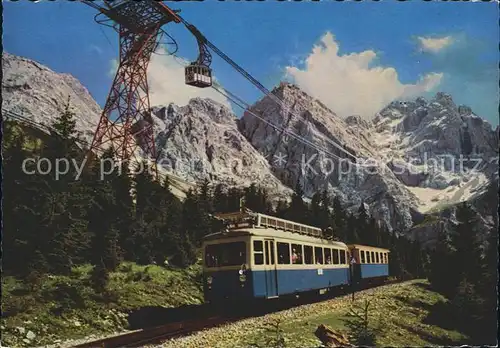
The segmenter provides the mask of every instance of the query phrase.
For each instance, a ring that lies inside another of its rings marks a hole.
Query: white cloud
[[[211,87],[203,88],[193,87],[185,84],[185,78],[184,67],[188,62],[173,56],[153,55],[148,68],[148,80],[150,91],[150,99],[151,105],[165,105],[172,102],[178,105],[186,105],[190,99],[197,97],[204,98],[209,98],[226,106],[231,108],[228,100]],[[216,76],[212,79],[216,82]]]
[[[451,36],[448,36],[440,38],[422,37],[417,37],[419,44],[420,49],[425,52],[436,53],[447,47],[452,44],[454,40]]]
[[[118,68],[118,60],[116,59],[112,59],[110,63],[110,68],[108,72],[108,74],[110,77],[114,77]]]
[[[95,52],[100,55],[103,53],[102,49],[96,45],[92,44],[89,47],[89,49],[90,51]]]
[[[153,54],[148,67],[148,78],[150,101],[151,106],[164,105],[171,103],[181,106],[188,104],[189,100],[196,97],[205,98],[209,98],[226,106],[231,109],[231,105],[227,99],[212,88],[201,88],[189,86],[185,84],[184,67],[188,62],[170,55],[169,56],[163,55]],[[108,73],[110,76],[114,76],[118,67],[118,61],[115,59],[111,61],[111,67]],[[212,78],[216,81],[215,77]]]
[[[327,32],[321,39],[321,45],[315,45],[305,62],[304,70],[294,67],[286,67],[286,73],[299,87],[312,96],[320,100],[340,116],[346,116],[357,114],[363,117],[369,118],[393,100],[403,97],[409,97],[416,96],[433,89],[439,84],[444,74],[439,73],[431,73],[423,77],[414,84],[402,84],[399,80],[397,71],[391,67],[372,66],[377,55],[374,51],[368,50],[363,52],[344,55],[338,55],[339,46],[331,33]]]

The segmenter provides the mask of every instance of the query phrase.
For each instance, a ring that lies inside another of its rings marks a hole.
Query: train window
[[[365,254],[364,250],[362,250],[360,251],[361,263],[363,263],[364,265],[365,261]]]
[[[233,243],[228,243],[207,245],[205,249],[205,263],[207,267],[217,267],[234,266],[241,265],[247,262],[246,259],[246,246],[245,242],[231,242]]]
[[[365,263],[369,263],[367,264],[371,263],[371,261],[370,252],[368,251],[366,251],[367,262]]]
[[[262,253],[254,253],[254,261],[255,265],[263,265],[264,263],[264,254]]]
[[[270,249],[269,251],[270,253],[271,265],[274,265],[275,263],[275,256],[274,243],[273,241],[269,241],[269,245]]]
[[[371,253],[371,262],[373,263],[377,262],[375,260],[375,254],[372,250]]]
[[[376,257],[376,263],[380,263],[379,254],[379,252],[377,252],[375,253]]]
[[[323,256],[323,251],[321,247],[315,247],[315,263],[318,264],[322,264],[324,263]]]
[[[313,250],[311,246],[304,246],[304,254],[305,264],[313,264]]]
[[[290,264],[290,247],[288,243],[285,243],[277,242],[278,260],[278,264]]]
[[[339,255],[339,250],[337,249],[333,249],[333,263],[336,264],[340,264]]]
[[[263,242],[258,240],[256,240],[253,242],[254,254],[254,261],[255,265],[260,265],[264,264],[263,244]]]
[[[385,262],[387,265],[388,261],[388,253],[383,254],[385,255]]]
[[[295,264],[302,264],[303,262],[302,249],[302,245],[294,244],[292,244],[292,263]]]
[[[325,264],[331,264],[333,263],[332,258],[332,250],[329,248],[324,248],[324,252]]]
[[[270,264],[269,247],[269,241],[265,241],[265,264],[268,265]]]
[[[344,250],[340,250],[340,263],[343,264],[347,264],[346,257],[346,251]]]

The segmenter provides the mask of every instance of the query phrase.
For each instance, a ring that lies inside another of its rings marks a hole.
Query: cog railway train
[[[203,241],[204,263],[204,296],[206,302],[213,303],[229,300],[258,300],[301,295],[307,293],[318,293],[323,294],[336,288],[369,282],[378,282],[389,277],[389,250],[365,245],[347,245],[341,242],[322,238],[322,229],[246,210],[237,213],[216,214],[216,218],[223,221],[226,226],[223,230],[206,236]]]

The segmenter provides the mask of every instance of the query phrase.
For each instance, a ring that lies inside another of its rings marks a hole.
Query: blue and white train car
[[[204,295],[207,302],[229,299],[267,299],[313,291],[324,291],[335,287],[349,284],[350,279],[349,262],[349,250],[346,244],[321,238],[322,233],[321,229],[261,214],[246,212],[244,213],[219,214],[218,217],[231,223],[226,230],[206,236],[203,245],[205,259],[204,266]]]
[[[353,267],[353,281],[359,283],[365,282],[367,281],[382,280],[389,276],[389,250],[382,248],[356,244],[353,244],[348,246],[355,261]]]

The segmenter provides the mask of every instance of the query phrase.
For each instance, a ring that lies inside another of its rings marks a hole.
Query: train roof
[[[204,237],[204,241],[210,241],[224,239],[228,239],[243,236],[252,236],[282,239],[287,240],[291,242],[304,243],[319,244],[346,249],[347,247],[346,243],[305,235],[299,234],[277,229],[269,228],[260,228],[262,227],[254,228],[251,227],[247,228],[234,229],[223,232],[212,233]]]
[[[375,247],[366,245],[356,244],[349,244],[348,246],[350,249],[355,248],[362,250],[382,251],[386,252],[390,252],[390,250],[385,248]]]

